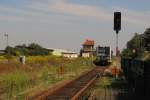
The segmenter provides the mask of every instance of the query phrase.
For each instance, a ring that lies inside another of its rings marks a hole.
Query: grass
[[[5,93],[1,95],[0,93],[0,99],[9,100],[18,99],[16,100],[21,100],[25,98],[32,90],[36,91],[40,89],[42,90],[43,88],[45,89],[49,86],[61,81],[74,78],[78,76],[84,72],[92,68],[93,66],[90,59],[81,58],[73,59],[72,60],[61,57],[49,56],[32,56],[26,58],[26,64],[24,65],[20,64],[17,57],[13,57],[13,58],[10,63],[6,63],[2,61],[6,60],[2,57],[1,59],[0,66],[0,85],[2,82],[2,85],[1,86],[5,88]]]
[[[99,78],[93,87],[91,91],[90,89],[91,95],[91,97],[96,99],[97,100],[103,100],[107,98],[110,98],[110,94],[112,98],[113,97],[115,96],[116,99],[117,100],[121,100],[124,98],[118,99],[117,99],[119,96],[119,92],[120,94],[122,90],[125,89],[126,89],[127,84],[125,80],[121,80],[123,79],[120,77],[116,79],[117,78],[113,77],[104,76],[100,78]],[[115,95],[113,94],[115,93]]]
[[[0,56],[0,62],[6,61],[5,57],[1,55]]]
[[[3,83],[4,81],[4,85],[6,89],[7,100],[8,99],[14,96],[14,95],[18,95],[21,91],[23,91],[30,86],[30,81],[29,77],[26,72],[20,71],[18,69],[18,71],[11,73],[5,76],[4,75]]]

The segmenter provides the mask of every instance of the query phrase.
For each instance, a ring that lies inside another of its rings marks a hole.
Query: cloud
[[[25,7],[20,9],[16,8],[3,6],[0,7],[0,20],[6,19],[5,20],[10,19],[8,20],[23,21],[35,21],[39,20],[44,22],[48,22],[50,20],[51,16],[57,16],[55,15],[66,17],[62,15],[68,14],[65,16],[71,18],[71,16],[74,17],[82,19],[90,18],[90,20],[97,20],[98,22],[103,21],[108,22],[112,22],[113,20],[113,13],[114,9],[110,8],[105,8],[89,5],[77,4],[68,2],[67,0],[28,0],[28,2],[32,2],[29,4],[22,7]],[[122,19],[124,23],[143,25],[149,25],[150,21],[149,16],[150,18],[150,13],[148,12],[141,12],[133,11],[129,9],[118,8],[116,9],[120,9],[121,12],[122,10]],[[6,12],[11,14],[8,15],[4,15],[1,13],[7,13]]]
[[[146,12],[148,11],[143,12],[145,11],[141,12],[135,11],[128,9],[118,8],[116,9],[120,9],[120,10],[122,13],[122,17],[124,22],[127,23],[135,24],[142,25],[150,25],[150,21],[149,16],[150,18],[150,13]]]
[[[93,6],[78,4],[68,3],[63,0],[60,0],[58,1],[53,4],[49,5],[49,9],[52,11],[61,13],[65,13],[78,16],[90,17],[94,17],[95,18],[105,20],[103,19],[107,20],[110,20],[111,18],[111,14],[109,13],[105,10],[101,8],[102,9],[99,9]]]
[[[109,8],[105,8],[93,6],[89,5],[77,4],[67,2],[67,0],[48,0],[48,3],[43,3],[39,2],[34,4],[34,7],[33,5],[28,8],[30,8],[38,10],[42,12],[50,12],[63,14],[67,14],[72,15],[78,17],[84,18],[85,19],[90,17],[91,19],[95,19],[99,21],[104,21],[109,22],[113,20],[113,13],[114,9]],[[144,25],[150,23],[150,18],[149,20],[150,14],[149,12],[143,12],[133,11],[129,9],[118,8],[116,9],[120,9],[121,12],[122,10],[123,15],[122,20],[127,23],[134,24]]]

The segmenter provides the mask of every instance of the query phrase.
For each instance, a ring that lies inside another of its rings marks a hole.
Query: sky
[[[150,0],[0,0],[0,49],[4,49],[6,46],[6,37],[3,35],[7,33],[9,37],[9,45],[12,46],[23,44],[37,43],[47,48],[54,48],[72,50],[78,52],[82,46],[82,43],[87,39],[91,39],[95,40],[95,45],[107,46],[111,46],[112,49],[115,50],[116,42],[116,35],[114,30],[113,32],[113,15],[115,11],[121,11],[122,15],[122,29],[119,33],[119,49],[121,50],[126,47],[126,42],[130,40],[135,33],[144,33],[145,29],[150,27]]]

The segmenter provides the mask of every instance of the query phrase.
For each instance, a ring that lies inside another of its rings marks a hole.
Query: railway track
[[[79,77],[66,84],[62,87],[53,92],[53,93],[45,95],[43,94],[42,94],[37,97],[31,99],[33,100],[78,100],[81,95],[86,91],[86,89],[92,85],[100,73],[101,74],[102,74],[106,67],[97,67],[88,72],[83,75],[82,75]]]

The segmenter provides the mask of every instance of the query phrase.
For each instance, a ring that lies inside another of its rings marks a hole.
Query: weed
[[[26,72],[18,70],[18,71],[11,73],[6,76],[5,75],[4,81],[3,79],[6,89],[7,99],[10,100],[8,99],[13,98],[14,95],[18,95],[21,91],[23,91],[27,88],[29,87],[29,81],[30,83],[29,79],[30,81],[29,77]]]

